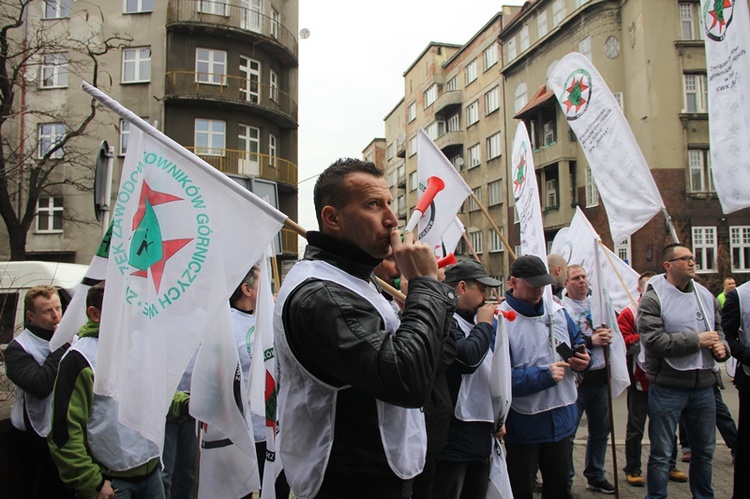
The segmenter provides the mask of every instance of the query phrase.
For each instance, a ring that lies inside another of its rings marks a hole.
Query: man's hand
[[[717,332],[713,331],[708,331],[706,332],[701,332],[697,334],[699,334],[700,348],[711,348],[714,344],[719,342],[719,336]]]
[[[599,347],[610,345],[612,342],[612,330],[607,328],[599,328],[592,335],[592,345]]]
[[[497,303],[486,303],[477,310],[477,323],[483,322],[492,324],[494,317],[494,313],[497,307]]]
[[[493,433],[494,437],[499,440],[506,434],[506,428],[504,424],[497,432]]]
[[[397,266],[401,272],[402,276],[408,280],[417,277],[432,277],[436,279],[438,274],[437,261],[433,252],[429,245],[416,241],[413,233],[409,232],[404,235],[403,241],[401,241],[401,236],[402,232],[398,230],[391,231],[391,244],[395,261]]]
[[[715,342],[710,348],[713,356],[716,360],[724,360],[726,357],[726,349],[723,343],[719,341]]]
[[[581,371],[585,370],[588,366],[590,362],[590,356],[587,351],[580,351],[576,350],[576,353],[568,361],[572,369],[576,371]]]
[[[109,480],[105,480],[101,489],[96,495],[94,495],[92,499],[116,499],[115,491],[113,489]]]
[[[571,366],[566,362],[561,362],[557,362],[553,363],[549,366],[549,369],[554,381],[558,383],[564,378],[565,368]]]

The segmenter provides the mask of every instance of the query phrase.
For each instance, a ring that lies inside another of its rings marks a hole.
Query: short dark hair
[[[383,177],[384,171],[371,162],[350,158],[340,158],[323,171],[318,178],[314,187],[314,201],[316,216],[321,231],[323,227],[321,215],[322,209],[326,206],[332,206],[336,208],[340,208],[348,203],[350,199],[345,184],[346,177],[351,174],[360,172],[378,177]]]
[[[231,296],[229,302],[232,305],[238,300],[242,297],[242,285],[246,285],[251,288],[254,287],[256,281],[259,275],[259,270],[260,270],[258,265],[254,265],[248,272],[240,283],[235,290]]]
[[[665,246],[662,252],[662,263],[666,262],[672,259],[674,255],[675,249],[679,247],[684,248],[690,250],[690,248],[683,244],[679,243],[673,243]]]
[[[92,306],[101,312],[102,308],[103,300],[105,288],[105,281],[101,281],[93,286],[87,291],[86,302],[86,308]]]
[[[648,280],[656,275],[656,273],[652,271],[646,271],[639,275],[638,280],[638,285],[642,287],[643,286],[643,282]]]

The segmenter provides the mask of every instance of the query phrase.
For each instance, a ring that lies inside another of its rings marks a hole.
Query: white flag
[[[575,133],[588,161],[607,213],[611,236],[614,241],[622,241],[642,227],[658,212],[664,209],[664,204],[644,157],[616,99],[595,67],[585,56],[575,52],[567,55],[558,63],[549,79],[548,86],[554,91],[569,125]]]
[[[750,183],[750,101],[747,94],[750,84],[750,17],[747,2],[732,0],[717,2],[713,0],[701,0],[701,18],[704,33],[707,69],[708,101],[711,167],[713,171],[714,185],[725,214],[750,206],[750,192],[747,188]]]
[[[512,172],[511,177],[516,210],[518,214],[520,225],[520,243],[522,255],[536,255],[547,265],[547,256],[540,202],[533,157],[527,130],[524,123],[520,121],[515,134],[511,160]]]
[[[494,431],[500,430],[504,424],[512,401],[512,374],[510,360],[508,335],[505,326],[505,319],[496,314],[494,322],[496,329],[495,342],[491,368],[490,387],[493,409],[495,416],[495,426]],[[490,457],[490,470],[489,477],[490,483],[487,490],[486,499],[513,499],[504,452],[501,443],[493,437],[493,451]]]
[[[431,245],[438,256],[445,256],[442,249],[444,245],[443,238],[445,234],[451,227],[461,206],[466,198],[471,194],[471,190],[458,172],[424,131],[420,129],[417,134],[417,145],[418,163],[417,170],[419,189],[420,194],[425,191],[428,179],[434,176],[440,178],[445,184],[443,190],[438,193],[419,221],[418,230],[418,237],[421,241]]]
[[[183,372],[219,311],[225,309],[229,296],[279,230],[286,216],[119,106],[108,102],[119,114],[133,121],[117,199],[112,215],[112,235],[94,392],[113,397],[120,402],[119,420],[156,443],[163,442],[164,418]]]
[[[50,341],[50,350],[55,351],[75,336],[88,319],[86,311],[86,300],[88,289],[92,286],[104,280],[106,276],[108,255],[112,228],[111,224],[104,236],[97,251],[94,255],[81,283],[76,286],[74,295],[67,307],[64,315]]]
[[[206,424],[207,430],[201,435],[200,472],[198,498],[233,497],[243,497],[260,488],[260,482],[254,440],[248,421],[245,381],[234,336],[228,300],[222,307],[200,348],[192,374],[191,387],[190,414],[198,420]]]

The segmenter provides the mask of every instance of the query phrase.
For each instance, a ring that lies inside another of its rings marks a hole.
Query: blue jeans
[[[162,480],[161,473],[157,470],[141,481],[132,481],[120,479],[113,479],[111,483],[118,499],[165,499],[165,495]]]
[[[695,499],[713,498],[712,479],[712,462],[715,446],[715,431],[716,409],[713,386],[691,389],[677,388],[651,383],[649,393],[649,436],[651,443],[651,451],[649,456],[647,481],[648,491],[647,499],[659,499],[667,497],[667,487],[669,479],[669,464],[674,444],[674,437],[681,415],[687,430],[691,437],[691,448],[692,454],[689,471],[689,477],[691,493]]]
[[[182,499],[192,499],[194,486],[196,448],[197,444],[196,429],[196,422],[192,418],[181,423],[167,422],[166,424],[163,454],[163,468],[162,475],[164,490],[167,497],[171,497],[174,487],[174,497]]]
[[[598,483],[605,479],[605,461],[608,437],[610,432],[609,409],[607,394],[607,385],[598,380],[587,381],[585,374],[583,381],[579,386],[577,403],[578,413],[578,426],[585,410],[588,422],[588,434],[585,455],[585,466],[583,474],[589,483]],[[571,486],[575,472],[573,461],[573,447],[572,442],[576,436],[571,437],[570,482]]]

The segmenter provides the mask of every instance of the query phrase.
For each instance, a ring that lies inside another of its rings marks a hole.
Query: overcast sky
[[[502,5],[523,5],[523,0],[507,0],[499,2],[487,0],[382,0],[375,2],[362,2],[350,0],[299,0],[299,28],[310,30],[309,38],[299,40],[299,208],[299,223],[308,230],[318,230],[311,197],[315,179],[305,180],[318,174],[339,157],[361,158],[363,149],[376,137],[385,137],[384,118],[404,95],[404,72],[431,41],[463,45],[499,11]]]

